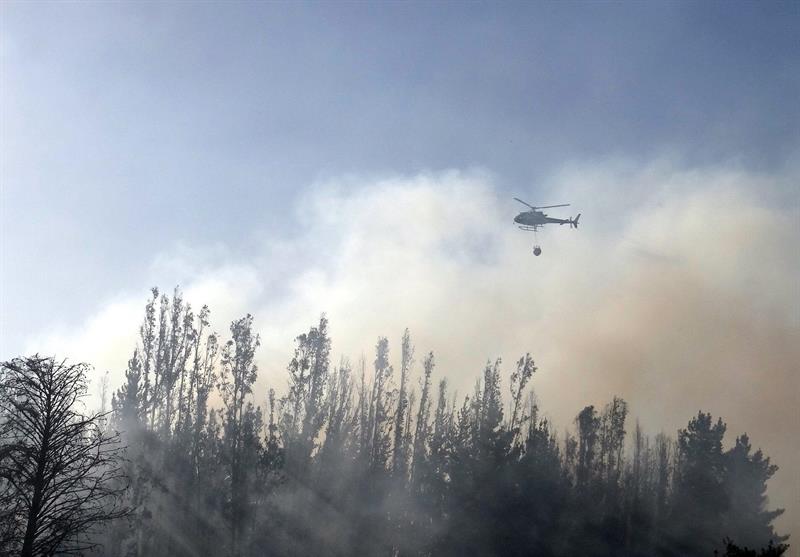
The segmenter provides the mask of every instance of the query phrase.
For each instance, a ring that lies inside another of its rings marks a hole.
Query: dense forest
[[[726,423],[701,411],[674,437],[663,434],[649,437],[630,419],[626,402],[616,397],[601,408],[579,408],[573,425],[560,430],[541,414],[533,389],[537,367],[528,353],[509,365],[499,359],[486,364],[469,396],[456,398],[435,366],[434,353],[417,354],[408,330],[392,352],[387,338],[379,338],[369,359],[333,361],[326,317],[298,337],[287,367],[287,384],[256,393],[258,339],[250,314],[233,322],[226,337],[211,331],[209,308],[195,312],[177,289],[171,297],[153,289],[121,386],[114,391],[103,381],[103,407],[92,415],[79,407],[87,392],[87,366],[36,356],[4,362],[0,378],[0,529],[2,555],[229,556],[284,555],[489,556],[493,555],[642,556],[782,555],[788,546],[771,524],[782,510],[769,510],[765,487],[777,468],[744,434],[725,441]]]

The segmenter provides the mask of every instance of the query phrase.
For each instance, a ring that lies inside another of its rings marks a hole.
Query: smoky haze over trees
[[[725,444],[726,424],[700,410],[674,438],[661,434],[650,438],[628,414],[627,402],[616,397],[601,408],[576,409],[575,422],[565,432],[541,415],[533,389],[538,369],[529,353],[508,365],[500,359],[486,363],[471,392],[463,397],[451,392],[432,352],[418,353],[407,330],[395,350],[387,337],[378,337],[373,354],[355,361],[333,360],[326,317],[297,337],[286,371],[287,384],[256,392],[258,338],[250,314],[233,322],[224,337],[211,330],[209,308],[195,312],[177,289],[170,298],[154,288],[122,384],[113,395],[110,430],[119,431],[127,450],[124,462],[108,459],[91,468],[110,496],[123,494],[124,500],[104,508],[111,527],[92,532],[97,554],[117,556],[227,555],[231,556],[282,555],[553,555],[642,556],[781,555],[787,548],[771,523],[782,511],[769,509],[765,486],[778,468],[743,434]],[[31,471],[20,485],[15,470],[20,439],[14,424],[29,414],[15,402],[15,360],[4,365],[0,498],[6,554],[29,541],[23,530],[39,485]],[[75,439],[75,447],[97,447],[102,436]],[[47,556],[60,547],[51,545],[26,554]],[[102,500],[81,505],[90,518]],[[70,409],[71,397],[57,403]],[[55,501],[65,500],[59,493],[48,496]],[[68,424],[85,423],[70,417]]]

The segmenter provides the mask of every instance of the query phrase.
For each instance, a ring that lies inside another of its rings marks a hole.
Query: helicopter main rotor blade
[[[569,204],[560,204],[556,205],[546,206],[535,207],[533,208],[538,209],[552,208],[561,207],[566,207],[571,205]]]
[[[535,210],[536,208],[528,203],[516,197],[513,198],[513,199],[524,205],[528,206],[530,208]]]

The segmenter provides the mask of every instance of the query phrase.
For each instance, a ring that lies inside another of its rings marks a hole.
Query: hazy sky
[[[800,409],[800,328],[798,185],[800,178],[800,3],[565,3],[533,4],[434,3],[5,3],[0,4],[0,250],[0,359],[29,350],[55,351],[122,374],[149,287],[182,284],[194,305],[209,303],[220,332],[232,318],[251,311],[261,332],[263,381],[280,380],[294,336],[328,311],[337,352],[358,358],[382,333],[396,341],[409,325],[421,351],[436,350],[440,369],[464,393],[488,356],[511,360],[530,349],[541,366],[535,384],[546,410],[564,427],[581,408],[621,393],[651,432],[678,428],[702,407],[728,420],[732,435],[745,431],[781,465],[775,499],[792,510],[780,525],[800,533]],[[531,237],[513,228],[514,195],[542,203],[574,203],[564,214],[583,213],[581,231],[557,229],[542,234],[543,256],[530,255]]]

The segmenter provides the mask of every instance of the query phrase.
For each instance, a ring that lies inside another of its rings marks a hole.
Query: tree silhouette
[[[110,460],[86,476],[105,479],[106,500],[85,507],[89,518],[114,518],[105,529],[64,522],[65,539],[47,546],[65,552],[92,554],[91,546],[103,542],[102,555],[111,557],[356,555],[405,557],[478,555],[605,556],[646,557],[784,554],[786,538],[775,531],[773,521],[783,511],[770,509],[765,486],[778,468],[742,434],[725,451],[726,424],[701,411],[673,438],[662,432],[652,438],[629,418],[627,402],[614,396],[608,404],[584,406],[569,429],[562,432],[542,414],[534,389],[538,370],[528,353],[506,370],[501,359],[488,361],[469,396],[456,397],[434,364],[434,353],[428,352],[416,368],[410,331],[404,330],[395,353],[388,338],[379,336],[373,354],[331,365],[331,340],[325,315],[296,338],[284,379],[263,389],[256,381],[259,340],[252,315],[233,321],[226,339],[211,330],[208,307],[195,314],[176,289],[171,298],[153,289],[122,385],[112,398],[112,421],[127,447],[121,473]],[[36,465],[19,474],[9,472],[22,461],[36,464],[37,445],[21,434],[32,415],[15,393],[4,366],[2,474],[0,478],[0,539],[11,554],[22,553],[35,491]],[[77,437],[68,449],[80,451],[103,435]],[[30,368],[71,367],[41,358]],[[66,406],[79,417],[77,398]],[[41,543],[26,554],[46,554]],[[116,478],[128,476],[129,490]],[[122,505],[134,510],[120,517]]]
[[[710,414],[699,412],[678,435],[679,465],[676,470],[675,489],[670,528],[674,545],[685,555],[709,555],[725,534],[721,529],[723,513],[729,508],[729,496],[725,489],[725,466],[722,443],[727,428],[720,418],[714,422]]]
[[[36,355],[31,357],[14,359],[3,363],[0,387],[0,444],[0,477],[2,481],[2,501],[5,508],[3,540],[3,551],[24,556],[66,554],[81,554],[97,545],[87,533],[101,524],[123,516],[126,511],[120,504],[124,487],[120,462],[120,447],[117,435],[105,432],[104,413],[83,415],[78,405],[86,394],[86,364],[72,364]]]

